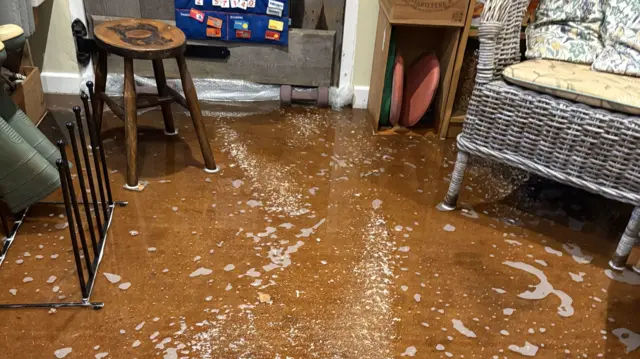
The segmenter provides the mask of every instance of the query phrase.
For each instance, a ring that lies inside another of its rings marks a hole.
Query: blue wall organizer
[[[288,45],[289,15],[289,0],[175,0],[175,16],[176,26],[182,30],[188,39],[201,40],[215,40],[271,44],[278,45]]]

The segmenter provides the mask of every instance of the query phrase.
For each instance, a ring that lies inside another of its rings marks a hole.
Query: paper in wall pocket
[[[280,40],[281,36],[279,32],[267,30],[265,34],[265,38],[269,40],[273,40],[278,41]]]
[[[220,28],[207,28],[206,31],[206,36],[212,38],[221,38],[222,36],[222,32]]]
[[[190,17],[200,22],[203,22],[205,17],[205,15],[202,11],[195,9],[191,9],[190,12]]]
[[[222,0],[212,0],[212,6],[218,6],[218,7],[222,5]]]
[[[195,5],[199,6],[203,6],[204,4],[204,0],[195,0]]]
[[[233,25],[234,29],[237,30],[249,30],[249,22],[244,20],[234,20]]]
[[[269,19],[268,25],[268,29],[278,31],[283,31],[284,25],[285,24],[281,21],[273,19]]]
[[[249,30],[236,30],[236,38],[241,39],[251,39],[251,31]]]
[[[218,29],[222,28],[223,22],[223,20],[212,16],[208,16],[207,21],[207,26],[213,27]]]

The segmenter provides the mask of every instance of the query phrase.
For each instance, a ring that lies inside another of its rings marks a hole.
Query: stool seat
[[[95,26],[94,31],[95,39],[99,46],[111,53],[128,58],[149,60],[170,58],[175,57],[183,53],[186,48],[186,39],[184,33],[176,27],[158,20],[148,19],[122,19],[107,21]]]

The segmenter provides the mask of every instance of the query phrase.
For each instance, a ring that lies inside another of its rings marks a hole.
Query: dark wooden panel
[[[342,47],[344,20],[345,0],[324,0],[323,14],[328,30],[334,30],[336,33],[336,37],[334,49],[333,74],[332,75],[332,84],[337,86],[339,82],[341,58],[342,56]]]
[[[123,17],[141,17],[140,4],[138,0],[84,0],[85,8],[87,14],[104,16]]]
[[[173,0],[139,0],[140,7],[141,17],[146,18],[153,19],[170,20],[174,20],[175,17],[174,2]]]
[[[259,83],[278,84],[287,84],[301,86],[329,86],[331,82],[335,31],[325,30],[290,29],[288,48],[257,44],[246,44],[227,42],[205,41],[188,41],[189,44],[208,46],[225,46],[229,48],[231,54],[229,58],[225,60],[190,58],[187,61],[191,74],[195,78],[240,79]],[[135,74],[147,77],[154,77],[151,61],[139,61],[135,60]],[[109,73],[122,73],[124,68],[122,58],[110,54],[108,61]],[[179,72],[174,60],[164,60],[167,77],[172,78],[179,78]],[[93,20],[96,25],[108,19],[108,17],[93,16]]]

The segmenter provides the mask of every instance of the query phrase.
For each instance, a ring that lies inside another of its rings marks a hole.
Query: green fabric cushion
[[[606,47],[597,57],[593,65],[593,69],[600,71],[633,76],[640,76],[640,0],[603,0],[605,4],[604,8],[605,12],[604,20],[601,32]]]

